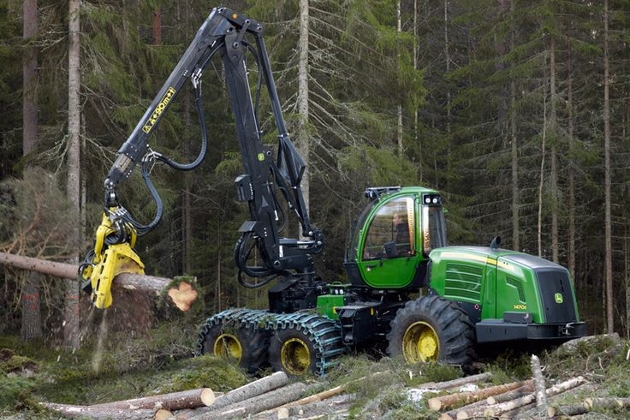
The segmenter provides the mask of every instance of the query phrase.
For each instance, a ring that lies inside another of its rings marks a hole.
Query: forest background
[[[317,270],[326,280],[344,280],[343,259],[346,234],[365,202],[362,193],[367,186],[422,185],[439,189],[446,202],[449,244],[488,244],[496,234],[503,238],[503,247],[529,252],[563,264],[573,272],[581,316],[588,321],[590,333],[615,332],[630,337],[630,191],[629,187],[630,117],[629,36],[630,0],[277,0],[224,1],[102,0],[0,0],[0,251],[77,263],[92,246],[93,234],[102,213],[103,182],[118,150],[147,108],[212,7],[224,5],[262,22],[288,129],[309,167],[306,182],[311,220],[327,235],[326,251],[315,258]],[[149,274],[170,277],[186,274],[197,277],[207,315],[232,306],[265,307],[265,290],[245,290],[238,285],[231,252],[248,209],[237,202],[233,180],[243,170],[220,66],[214,65],[205,70],[203,92],[211,142],[208,156],[200,169],[184,174],[156,166],[152,178],[165,202],[165,214],[159,227],[139,241],[138,249]],[[0,334],[21,331],[23,337],[63,338],[77,345],[76,322],[82,315],[76,301],[80,293],[77,279],[64,281],[5,268],[0,271]],[[151,148],[184,162],[195,158],[200,136],[191,94],[181,94],[150,141]],[[135,174],[119,188],[122,201],[138,219],[150,220],[155,209],[139,175]],[[274,133],[264,135],[274,145]]]

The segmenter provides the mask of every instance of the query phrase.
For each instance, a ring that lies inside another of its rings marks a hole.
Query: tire
[[[454,365],[467,366],[476,358],[474,347],[474,327],[468,316],[457,303],[443,299],[438,296],[426,296],[415,300],[407,302],[403,308],[399,309],[395,317],[390,324],[391,329],[387,336],[388,344],[387,352],[389,356],[394,357],[402,355],[407,363],[434,362],[441,362]]]
[[[269,361],[274,371],[284,371],[288,376],[297,377],[309,373],[319,373],[319,369],[317,366],[320,354],[313,341],[302,332],[291,329],[277,331],[275,335],[271,338],[269,349]]]
[[[209,324],[204,330],[201,337],[200,350],[200,354],[209,354],[229,360],[246,370],[248,374],[255,374],[260,370],[265,368],[267,363],[267,352],[269,341],[269,333],[263,330],[259,330],[252,327],[245,327],[236,322],[212,322],[210,319]]]
[[[283,371],[292,377],[299,377],[308,373],[325,376],[326,371],[337,363],[335,359],[346,352],[345,346],[343,345],[340,326],[337,322],[315,314],[303,313],[301,314],[285,314],[285,319],[274,328],[275,334],[270,338],[269,353],[269,361],[274,371]]]

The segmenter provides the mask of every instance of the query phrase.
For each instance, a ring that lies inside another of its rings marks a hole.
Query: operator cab
[[[446,245],[446,236],[441,197],[436,191],[420,187],[379,187],[366,189],[365,196],[371,200],[361,214],[352,229],[345,257],[344,265],[351,283],[360,286],[365,286],[375,289],[417,289],[423,286],[431,250]]]

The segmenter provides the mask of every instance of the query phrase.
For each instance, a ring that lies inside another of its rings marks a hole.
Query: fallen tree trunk
[[[40,403],[45,407],[64,414],[68,416],[98,418],[147,418],[146,416],[152,417],[157,410],[164,409],[169,411],[182,409],[195,408],[211,405],[215,400],[214,394],[212,390],[208,388],[191,390],[145,397],[121,401],[116,401],[85,406],[51,403]]]
[[[515,382],[481,389],[474,391],[462,392],[441,396],[435,397],[428,399],[428,406],[431,410],[438,411],[448,407],[452,407],[458,405],[466,405],[489,397],[495,395],[504,393],[521,387],[525,385],[525,382]]]
[[[212,405],[215,400],[214,392],[209,388],[196,389],[165,394],[144,397],[121,401],[91,405],[92,408],[109,408],[132,409],[142,408],[153,409],[158,409],[163,408],[171,411],[176,410],[190,408],[194,408]]]
[[[55,277],[70,279],[77,278],[78,266],[70,264],[40,259],[19,255],[2,252],[0,252],[0,264],[11,266],[20,269],[37,272]],[[157,294],[172,285],[173,279],[128,273],[122,273],[114,278],[113,286],[128,289],[153,292]],[[168,292],[175,305],[180,309],[184,311],[188,310],[193,301],[196,299],[196,292],[190,294],[183,282],[177,287],[171,287]]]

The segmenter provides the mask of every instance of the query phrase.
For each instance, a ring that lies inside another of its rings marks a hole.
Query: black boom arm
[[[233,113],[245,173],[235,179],[239,201],[248,203],[251,219],[240,227],[241,237],[235,246],[235,260],[242,274],[260,279],[251,284],[239,275],[242,284],[248,287],[259,287],[280,274],[293,273],[311,278],[312,262],[310,255],[321,251],[324,244],[323,234],[310,223],[301,188],[301,182],[305,166],[286,130],[279,99],[262,35],[263,29],[259,23],[223,7],[213,9],[198,31],[195,37],[129,137],[121,147],[105,181],[105,218],[109,219],[106,227],[96,232],[108,236],[99,240],[106,245],[120,244],[147,232],[157,225],[161,216],[161,201],[149,178],[148,169],[151,163],[158,161],[180,170],[191,170],[201,163],[206,150],[207,134],[201,102],[201,79],[203,71],[217,52],[221,55],[227,89]],[[148,140],[187,81],[191,81],[195,94],[202,132],[202,151],[194,163],[186,165],[176,163],[149,148]],[[157,214],[151,225],[143,226],[136,222],[120,204],[115,189],[121,181],[128,178],[137,164],[141,164],[145,180],[158,206]],[[257,116],[258,97],[263,83],[266,87],[278,135],[277,155],[262,140],[262,134]],[[294,214],[301,225],[301,239],[280,238],[280,233],[284,225],[286,209]],[[252,97],[246,58],[253,57],[258,69],[258,78],[255,107]]]

